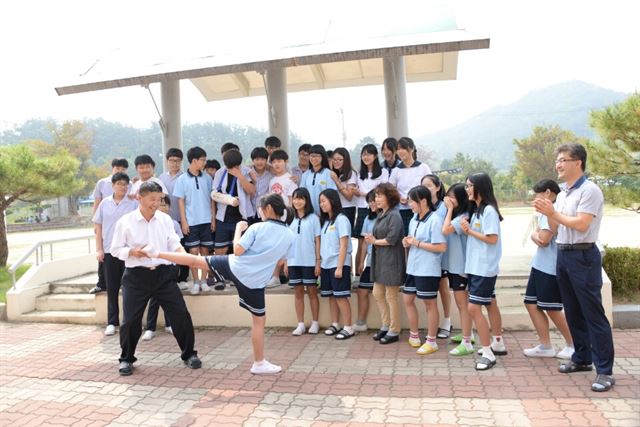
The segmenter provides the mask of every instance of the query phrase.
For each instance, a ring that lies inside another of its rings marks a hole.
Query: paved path
[[[500,358],[497,367],[485,373],[474,372],[472,357],[458,358],[447,355],[448,346],[441,341],[441,351],[429,356],[419,356],[405,343],[383,346],[372,341],[369,334],[361,334],[345,343],[323,336],[292,337],[288,329],[270,329],[266,341],[268,359],[283,365],[285,371],[278,376],[258,377],[249,374],[251,359],[250,337],[248,329],[210,329],[196,331],[196,345],[204,364],[202,370],[192,371],[182,365],[175,342],[170,335],[162,333],[152,341],[139,343],[136,368],[131,378],[117,375],[118,337],[104,337],[99,327],[55,324],[0,324],[0,426],[74,426],[203,425],[290,426],[367,425],[572,426],[640,426],[640,347],[637,331],[615,331],[616,361],[614,369],[617,383],[612,392],[600,394],[589,391],[593,373],[562,375],[556,372],[557,361],[552,359],[526,359],[521,350],[533,344],[534,336],[528,332],[506,333],[505,338],[510,354]],[[556,334],[553,341],[561,344]]]

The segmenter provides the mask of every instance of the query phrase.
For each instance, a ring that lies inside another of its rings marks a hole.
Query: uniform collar
[[[421,162],[416,160],[410,167],[407,167],[404,163],[400,162],[401,163],[396,166],[401,169],[418,167],[419,166],[421,165]]]
[[[565,183],[565,186],[564,191],[566,191],[568,193],[575,189],[578,189],[586,180],[586,176],[583,174],[571,187],[567,187]]]
[[[146,223],[146,219],[142,214],[140,208],[138,208],[135,212],[135,217],[136,221],[140,222],[141,221],[145,221]],[[149,223],[152,221],[157,219],[158,212],[157,209],[150,221],[148,221]]]

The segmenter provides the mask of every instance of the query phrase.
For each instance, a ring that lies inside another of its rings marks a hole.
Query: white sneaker
[[[173,331],[171,326],[167,326],[169,327],[165,327],[165,332],[171,334],[173,334]]]
[[[565,346],[561,351],[556,354],[556,358],[568,360],[571,360],[571,358],[575,350],[574,347],[569,346]]]
[[[263,375],[276,374],[282,371],[280,366],[272,364],[264,359],[262,362],[254,362],[250,370],[251,373],[257,375]]]
[[[507,350],[503,340],[500,340],[499,342],[494,339],[492,339],[491,346],[491,348],[494,354],[499,355],[505,355],[507,354]]]
[[[207,281],[201,281],[200,283],[200,287],[202,292],[209,292],[211,291],[211,287],[205,282]]]
[[[276,287],[281,285],[279,278],[280,277],[272,277],[266,285],[265,287],[267,288],[271,288]]]
[[[191,295],[195,295],[199,294],[200,290],[200,285],[199,283],[194,281],[192,286],[190,290]]]
[[[185,290],[189,289],[189,284],[187,282],[183,281],[182,282],[178,282],[178,286],[180,290]]]
[[[319,323],[316,321],[312,321],[308,331],[309,334],[314,334],[314,335],[319,333]]]
[[[293,330],[292,335],[297,336],[299,336],[305,333],[306,331],[304,324],[300,324]]]
[[[356,324],[358,323],[354,324],[353,329],[358,332],[365,332],[369,329],[368,328],[366,324]]]
[[[526,349],[525,348],[523,352],[525,356],[529,357],[548,358],[552,358],[556,356],[556,352],[553,348],[543,349],[540,344],[536,346],[531,348]]]
[[[104,335],[109,336],[115,335],[116,331],[116,329],[115,325],[109,324],[106,328],[104,332]]]
[[[154,338],[155,336],[155,331],[149,330],[147,330],[143,335],[142,339],[145,341],[148,341]]]

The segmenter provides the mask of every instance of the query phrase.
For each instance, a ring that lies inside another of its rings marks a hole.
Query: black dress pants
[[[125,269],[125,262],[108,253],[104,253],[104,261],[100,263],[103,267],[107,293],[107,324],[116,326],[119,325],[119,293],[121,286],[122,277]]]

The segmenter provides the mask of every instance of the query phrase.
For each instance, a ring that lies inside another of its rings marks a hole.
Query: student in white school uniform
[[[147,153],[136,157],[134,161],[137,174],[139,179],[130,186],[128,198],[133,199],[138,197],[139,190],[142,183],[149,181],[157,183],[161,188],[163,193],[168,195],[169,194],[167,189],[163,182],[158,178],[154,176],[155,164],[154,160]]]
[[[440,322],[438,328],[437,338],[442,339],[446,339],[450,337],[451,333],[451,322],[450,318],[451,306],[451,298],[449,292],[448,271],[443,267],[440,281],[439,290],[440,298],[443,308],[443,318]],[[445,187],[438,176],[432,174],[428,174],[423,177],[421,181],[421,185],[428,189],[432,196],[432,202],[435,208],[437,214],[443,223],[447,213],[447,209],[443,202],[445,195]]]
[[[117,221],[126,214],[133,211],[137,208],[137,202],[126,197],[129,185],[129,177],[125,173],[117,172],[112,175],[112,195],[105,197],[98,206],[93,217],[96,235],[96,252],[98,261],[103,264],[107,294],[107,326],[105,330],[105,335],[114,335],[119,324],[119,294],[122,276],[125,267],[123,261],[111,255],[111,244]]]
[[[365,198],[369,206],[367,210],[368,214],[363,220],[361,228],[359,241],[363,248],[359,256],[357,273],[359,280],[357,292],[358,302],[358,311],[356,323],[353,328],[358,332],[363,332],[367,331],[368,327],[366,323],[370,304],[369,298],[373,290],[374,284],[371,278],[371,262],[373,245],[365,243],[364,239],[366,235],[372,235],[378,213],[378,208],[375,199],[375,189],[371,189],[367,194]]]
[[[469,200],[463,183],[456,183],[450,187],[444,199],[447,210],[443,226],[443,233],[447,239],[447,250],[443,255],[443,267],[448,273],[449,285],[453,292],[455,301],[459,311],[461,326],[461,334],[451,337],[451,342],[460,344],[448,353],[455,356],[462,356],[473,354],[472,320],[468,311],[468,293],[467,289],[468,281],[465,272],[465,257],[467,241],[467,237],[462,230],[461,221],[463,217],[468,219],[468,206]]]
[[[562,359],[570,360],[574,352],[573,342],[563,310],[562,300],[556,276],[557,246],[556,242],[557,224],[550,224],[546,215],[538,214],[537,228],[531,233],[531,239],[538,247],[531,263],[531,270],[525,295],[524,302],[537,333],[539,340],[539,344],[532,348],[525,349],[524,354],[528,357],[556,357]],[[559,185],[551,179],[544,179],[532,186],[536,199],[542,198],[555,202],[557,196],[561,191]],[[557,354],[551,343],[549,332],[549,319],[551,319],[564,337],[566,346]]]
[[[281,367],[270,363],[264,358],[264,330],[266,317],[265,298],[265,286],[277,262],[290,254],[295,237],[281,218],[285,216],[290,221],[293,213],[285,205],[282,197],[276,194],[268,194],[260,200],[259,205],[262,221],[249,227],[246,221],[238,221],[234,234],[232,255],[199,257],[194,255],[165,252],[158,252],[152,249],[148,252],[150,256],[168,260],[180,264],[185,264],[195,268],[201,268],[205,266],[234,282],[239,296],[239,305],[250,312],[252,316],[252,341],[254,356],[254,362],[250,370],[251,374],[275,374],[281,372]]]
[[[337,186],[331,174],[335,175],[329,167],[329,162],[327,153],[322,145],[313,145],[310,149],[309,162],[310,160],[310,167],[302,176],[299,187],[307,188],[310,194],[315,214],[320,215],[321,213],[319,203],[319,196],[321,192],[327,189],[332,189],[337,190]]]
[[[211,177],[203,171],[206,161],[206,151],[200,147],[192,147],[187,152],[187,158],[189,165],[187,172],[179,177],[175,184],[173,195],[178,199],[179,209],[181,219],[180,223],[183,235],[184,246],[190,254],[208,255],[214,246],[213,229],[215,220],[213,202],[210,196],[213,185]],[[197,270],[192,268],[191,272],[193,280],[190,291],[194,296],[201,291],[205,292],[210,291],[207,281],[208,269]]]
[[[441,272],[442,254],[447,248],[446,239],[442,233],[442,222],[432,201],[431,192],[423,186],[416,186],[408,192],[409,204],[415,215],[410,221],[408,234],[403,240],[403,247],[408,248],[407,273],[403,291],[403,298],[410,326],[409,344],[414,348],[418,347],[417,354],[426,355],[436,352],[438,348],[436,341],[439,316],[437,298]],[[425,343],[421,344],[418,328],[418,314],[415,304],[415,296],[423,301],[427,312],[428,323],[428,330]]]
[[[382,167],[387,171],[389,176],[391,175],[393,169],[397,167],[401,162],[397,155],[398,141],[392,137],[387,137],[383,142],[381,146],[381,153],[383,157],[381,164]]]
[[[114,158],[111,163],[112,169],[112,173],[107,177],[100,179],[96,184],[93,194],[94,201],[92,209],[92,216],[95,215],[97,209],[102,200],[113,194],[112,181],[112,177],[117,173],[126,173],[128,168],[128,161],[123,158]],[[98,281],[95,287],[89,291],[90,294],[94,294],[105,291],[107,289],[104,274],[103,262],[99,261],[98,270]]]
[[[401,137],[398,142],[397,154],[401,162],[398,166],[393,169],[389,178],[389,182],[396,187],[401,197],[399,206],[400,212],[404,225],[404,230],[405,236],[408,232],[408,225],[413,215],[408,203],[408,191],[412,188],[420,184],[421,178],[426,175],[431,173],[429,166],[417,160],[417,151],[414,143],[412,139],[408,137]]]
[[[467,245],[465,265],[465,272],[468,276],[469,290],[469,301],[468,310],[475,324],[482,347],[480,351],[481,357],[476,361],[475,370],[488,370],[496,364],[495,355],[507,354],[502,337],[501,321],[497,322],[495,316],[496,310],[500,321],[500,316],[495,297],[495,288],[501,255],[500,223],[502,219],[494,193],[491,178],[485,173],[481,172],[470,175],[466,181],[466,189],[472,211],[470,221],[463,217],[461,221],[461,228],[467,236]],[[491,332],[482,311],[483,304],[487,309],[491,322]],[[493,341],[490,340],[493,332]]]
[[[365,219],[370,216],[370,210],[366,198],[367,194],[373,190],[382,183],[388,182],[389,176],[387,170],[381,167],[378,157],[378,150],[374,144],[366,144],[361,151],[361,161],[360,170],[357,179],[357,186],[353,193],[356,197],[357,217],[353,232],[353,236],[358,237],[358,247],[356,255],[356,271],[360,272],[365,269],[360,263],[361,260],[365,259],[363,255],[366,251],[367,246],[363,243],[362,230]]]
[[[321,268],[320,247],[320,222],[318,216],[314,214],[309,192],[304,188],[298,188],[293,193],[294,219],[288,228],[293,232],[295,237],[291,256],[286,259],[285,270],[289,280],[289,285],[295,288],[295,308],[298,324],[291,334],[298,336],[306,332],[304,320],[304,300],[305,288],[308,295],[312,314],[312,320],[309,330],[309,334],[317,334],[319,330],[319,303],[317,287],[317,279],[320,275]]]
[[[346,216],[341,213],[340,197],[335,189],[326,189],[320,193],[319,202],[321,213],[320,217],[321,227],[321,296],[329,299],[332,325],[323,332],[328,336],[335,336],[335,339],[344,340],[353,337],[355,333],[352,323],[351,309],[349,299],[351,295],[351,256],[352,250],[350,238],[351,226]],[[342,329],[338,328],[340,319],[343,324]]]
[[[357,199],[354,192],[357,188],[357,173],[353,170],[349,153],[344,147],[338,147],[333,151],[332,158],[332,167],[334,172],[338,179],[336,182],[342,207],[342,213],[348,218],[352,228],[352,236],[355,223],[356,211],[356,203]]]

